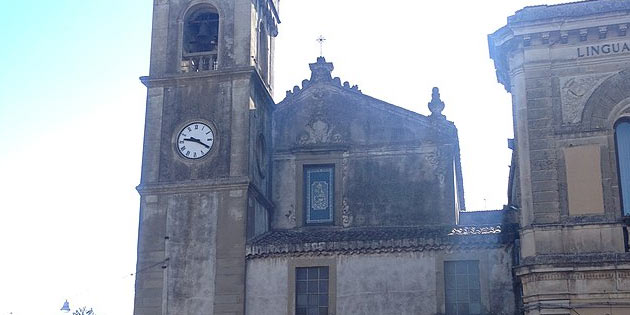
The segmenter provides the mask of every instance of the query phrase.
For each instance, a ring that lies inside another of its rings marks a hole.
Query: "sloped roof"
[[[379,227],[338,229],[332,228],[308,228],[301,230],[281,230],[271,231],[250,242],[247,247],[247,257],[251,258],[275,256],[312,255],[322,255],[334,253],[347,254],[419,251],[438,250],[450,248],[491,248],[503,246],[512,242],[516,234],[517,228],[515,224],[505,225],[469,226],[400,227]]]
[[[553,5],[548,5],[528,6],[518,11],[512,16],[508,17],[508,23],[515,23],[557,18],[576,17],[587,15],[600,14],[623,10],[630,10],[630,1],[624,0],[588,0],[584,1],[572,2]]]

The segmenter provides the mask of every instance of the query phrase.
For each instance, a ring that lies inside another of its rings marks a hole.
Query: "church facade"
[[[630,306],[630,261],[624,201],[630,186],[630,119],[630,53],[625,31],[630,21],[630,1],[603,0],[524,8],[508,19],[507,25],[489,36],[490,51],[500,81],[513,96],[515,130],[508,205],[501,211],[466,212],[457,129],[442,113],[445,106],[436,87],[426,93],[430,116],[424,116],[368,96],[356,86],[333,76],[334,65],[320,56],[310,66],[311,74],[276,104],[271,97],[273,89],[274,41],[280,21],[277,0],[156,0],[154,8],[150,74],[142,79],[148,90],[141,184],[137,187],[141,198],[134,314],[428,314],[629,314]]]

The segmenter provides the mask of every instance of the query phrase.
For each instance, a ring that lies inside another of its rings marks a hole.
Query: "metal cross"
[[[321,34],[316,40],[318,43],[319,41],[320,49],[320,56],[323,56],[323,45],[325,40],[326,42],[326,38],[324,38]]]

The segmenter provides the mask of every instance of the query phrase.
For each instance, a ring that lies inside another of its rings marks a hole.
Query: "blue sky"
[[[93,306],[98,314],[120,314],[112,306],[116,305],[131,314],[133,291],[133,278],[128,274],[134,270],[138,204],[138,198],[134,188],[139,179],[145,92],[137,77],[147,73],[150,39],[151,1],[66,1],[13,1],[0,4],[0,19],[3,47],[0,51],[0,175],[0,237],[5,240],[0,247],[3,258],[0,264],[0,314],[55,314],[67,297],[73,309],[81,305]]]
[[[3,47],[0,51],[0,129],[0,135],[10,135],[17,132],[29,134],[39,129],[39,136],[47,134],[36,126],[62,125],[68,121],[72,121],[82,115],[89,115],[106,107],[120,111],[120,115],[125,115],[125,108],[116,108],[116,96],[137,89],[137,77],[147,72],[150,39],[151,1],[66,1],[13,1],[0,7],[0,19],[2,26]],[[0,140],[0,154],[5,154],[9,147],[28,145],[18,137],[2,136]]]
[[[94,307],[98,315],[131,314],[133,305],[133,281],[139,200],[135,187],[139,182],[146,90],[137,77],[148,74],[152,0],[89,0],[29,1],[23,0],[0,3],[0,205],[0,314],[56,314],[65,299],[69,299],[72,308],[84,305]],[[446,105],[445,113],[459,128],[467,205],[469,209],[500,208],[506,201],[507,178],[510,155],[505,139],[512,137],[510,95],[497,83],[487,49],[486,35],[505,24],[507,16],[526,5],[538,4],[528,0],[500,1],[421,1],[393,0],[386,2],[371,0],[282,0],[280,7],[282,22],[276,48],[276,100],[281,100],[285,91],[309,77],[308,66],[320,52],[315,40],[321,33],[328,39],[323,54],[336,65],[334,75],[358,85],[364,93],[427,115],[432,86],[439,86]]]

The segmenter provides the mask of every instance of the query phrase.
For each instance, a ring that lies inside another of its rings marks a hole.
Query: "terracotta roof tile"
[[[448,248],[487,248],[504,246],[511,243],[515,237],[516,225],[494,225],[492,226],[472,226],[464,227],[460,226],[416,227],[381,227],[344,229],[328,228],[314,228],[295,230],[281,230],[271,231],[251,241],[247,247],[247,258],[265,257],[269,256],[318,255],[337,253],[347,254],[411,251],[438,250]]]

